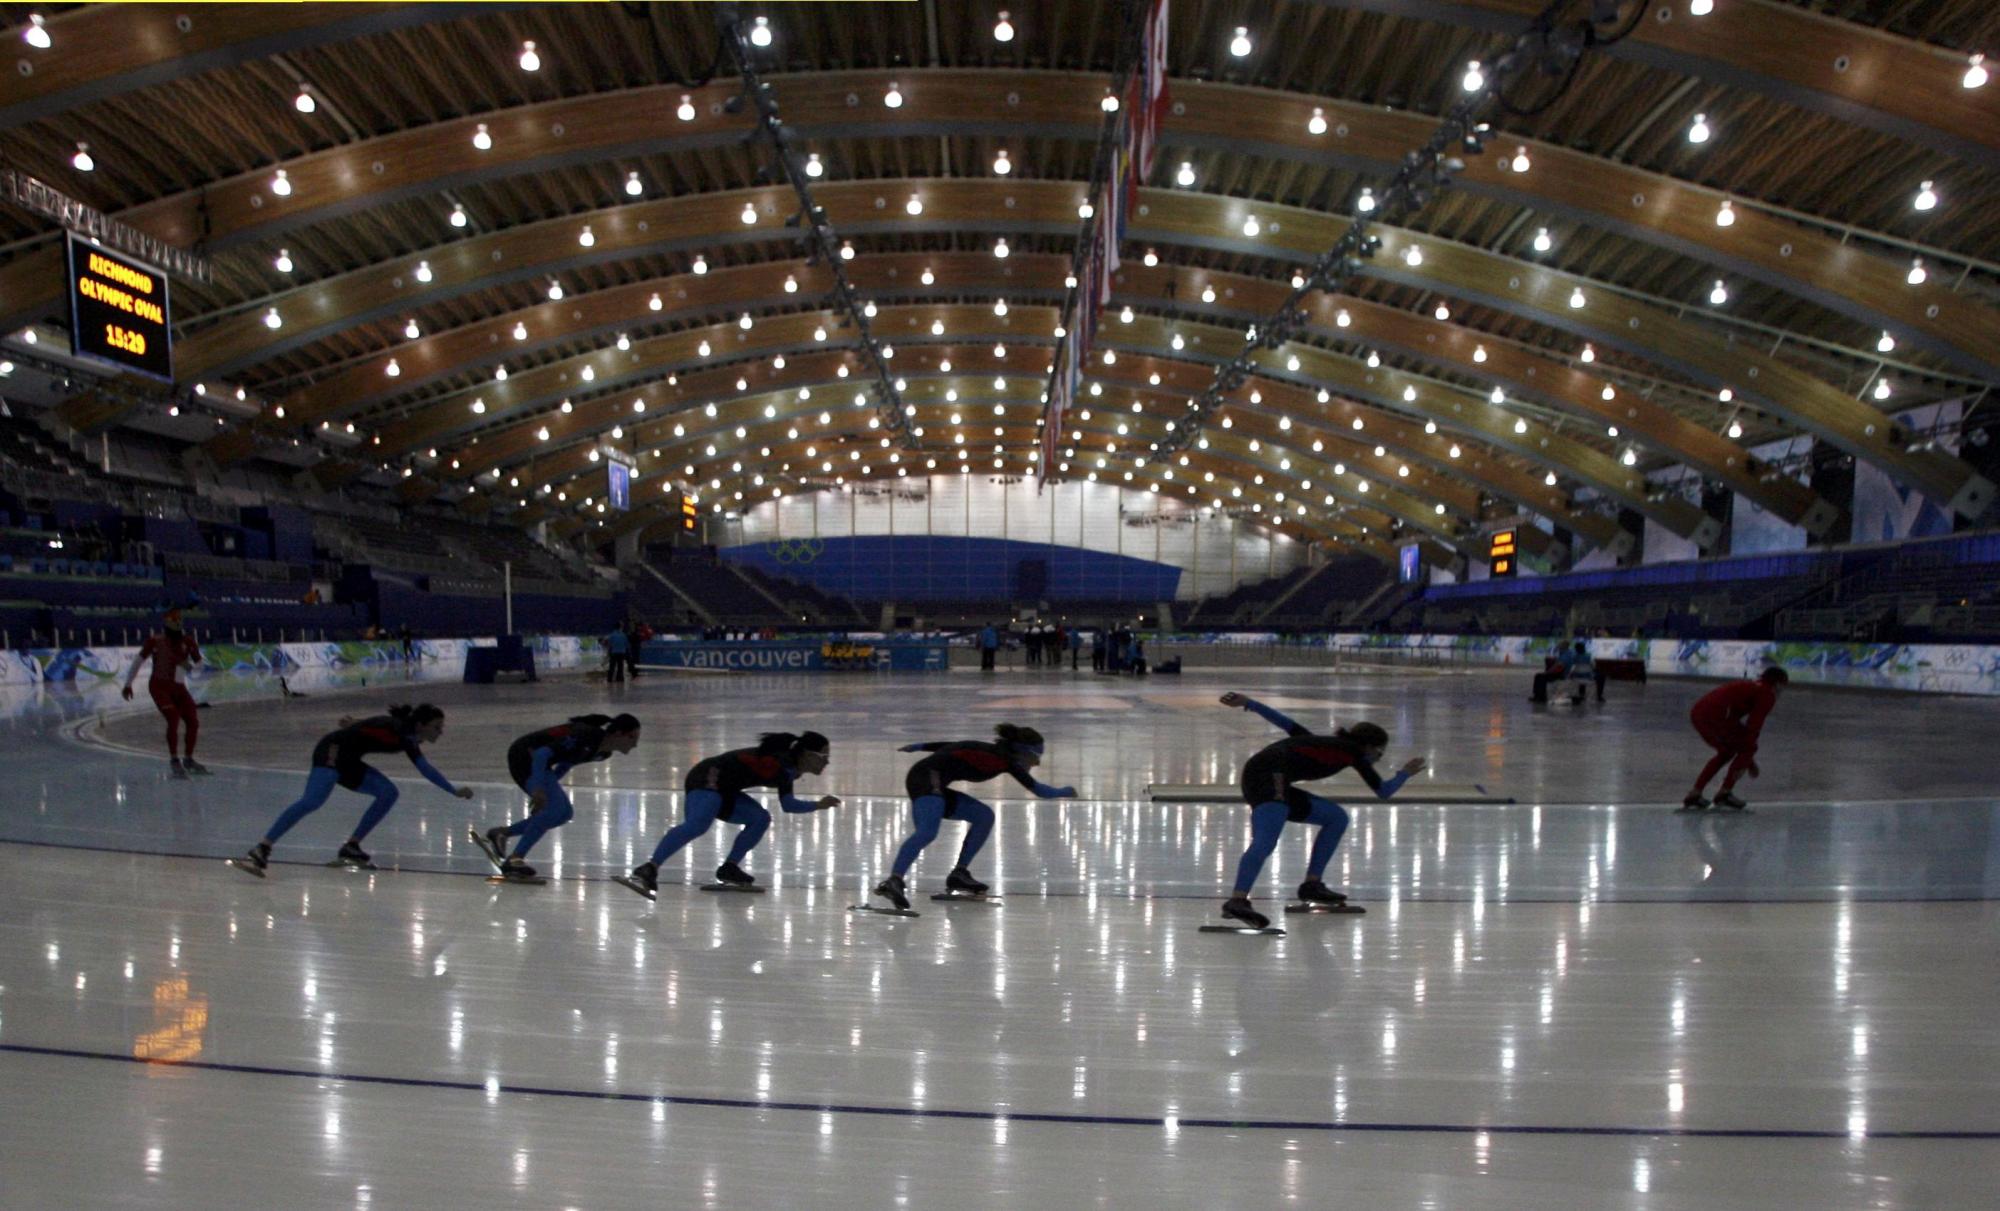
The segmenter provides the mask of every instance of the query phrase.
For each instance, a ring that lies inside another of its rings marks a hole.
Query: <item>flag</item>
[[[1167,75],[1168,0],[1154,0],[1142,32],[1141,69],[1136,78],[1137,102],[1129,107],[1132,115],[1130,141],[1132,168],[1136,181],[1141,183],[1150,178],[1155,164],[1158,136],[1169,110]]]

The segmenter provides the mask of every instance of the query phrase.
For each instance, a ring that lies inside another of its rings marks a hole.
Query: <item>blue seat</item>
[[[110,574],[109,564],[100,561],[93,564],[91,570],[93,575],[100,576],[106,576]]]
[[[47,559],[40,557],[36,557],[31,560],[30,569],[36,574],[46,574],[49,570],[49,565]]]
[[[68,574],[70,567],[68,559],[50,559],[47,570],[53,574]]]

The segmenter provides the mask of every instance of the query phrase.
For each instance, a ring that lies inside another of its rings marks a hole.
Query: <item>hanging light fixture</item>
[[[533,40],[523,41],[521,52],[518,59],[519,66],[523,71],[531,73],[539,71],[541,64],[541,60],[536,50],[536,44]]]

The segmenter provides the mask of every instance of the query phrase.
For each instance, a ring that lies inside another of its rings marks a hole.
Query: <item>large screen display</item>
[[[608,463],[608,502],[612,509],[623,511],[630,509],[630,468],[621,462],[611,459]]]
[[[162,273],[128,257],[108,251],[72,233],[67,237],[68,285],[73,354],[168,383],[173,379],[168,282]]]
[[[1420,544],[1410,543],[1401,547],[1399,553],[1399,582],[1405,584],[1421,583],[1423,573]]]

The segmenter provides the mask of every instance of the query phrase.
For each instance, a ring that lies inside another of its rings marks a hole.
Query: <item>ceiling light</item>
[[[1690,143],[1699,144],[1706,142],[1711,134],[1711,130],[1706,121],[1705,114],[1697,113],[1687,133],[1687,139]]]
[[[541,60],[536,51],[536,45],[533,40],[523,41],[521,52],[518,59],[519,66],[524,71],[532,73],[538,71],[541,66]]]
[[[752,316],[747,312],[743,312],[740,317],[738,323],[739,328],[746,331],[752,328],[754,322]]]
[[[643,193],[644,187],[638,171],[630,171],[625,184],[625,192],[630,196],[637,197]]]
[[[1236,27],[1232,38],[1229,44],[1229,52],[1236,58],[1245,58],[1252,52],[1253,46],[1246,27]]]
[[[270,185],[271,191],[276,195],[282,197],[289,196],[293,190],[286,171],[281,168],[276,170]]]
[[[745,225],[754,225],[757,220],[756,212],[753,204],[746,202],[740,216],[741,222]]]
[[[1216,291],[1212,285],[1205,285],[1201,297],[1203,303],[1208,304],[1214,303],[1216,299]]]
[[[394,378],[400,376],[401,370],[398,362],[395,358],[391,358],[385,368],[385,374],[389,377]]]
[[[276,308],[272,307],[265,313],[264,322],[266,327],[273,330],[281,328],[283,321],[281,316]]]
[[[886,107],[893,109],[902,107],[903,97],[896,82],[891,82],[884,97],[884,103]]]
[[[1010,250],[1006,240],[1002,237],[996,241],[993,250],[993,256],[998,259],[1004,259],[1009,256]]]
[[[582,228],[578,236],[579,245],[587,248],[593,246],[595,242],[595,237],[590,225],[586,224]]]
[[[517,321],[512,330],[513,339],[517,341],[522,341],[526,339],[528,334],[527,330],[523,322]]]
[[[77,142],[76,151],[72,158],[72,165],[78,171],[87,173],[94,170],[95,164],[88,151],[88,144],[83,142]]]
[[[1476,345],[1471,359],[1476,363],[1484,363],[1487,359],[1488,355],[1482,343],[1481,345]]]
[[[490,150],[493,145],[493,141],[486,123],[478,123],[471,143],[477,150],[484,151]]]
[[[913,193],[906,202],[906,213],[912,216],[920,215],[923,211],[923,204],[920,198]]]
[[[1967,89],[1977,89],[1987,83],[1988,73],[1984,65],[1985,56],[1981,52],[1970,55],[1968,69],[1962,78],[1962,86]]]
[[[1913,259],[1906,281],[1912,285],[1920,285],[1926,280],[1927,274],[1921,257]]]
[[[995,41],[1003,43],[1011,42],[1015,35],[1015,29],[1009,19],[1009,13],[1005,10],[1001,10],[998,14],[993,30],[993,36]]]
[[[692,121],[696,116],[696,110],[689,95],[683,94],[680,99],[676,112],[679,119],[684,122]]]
[[[1545,475],[1544,482],[1546,486],[1553,487],[1557,486],[1558,480],[1557,476],[1552,470]]]
[[[419,338],[421,333],[419,326],[412,316],[406,323],[404,330],[404,334],[407,339],[414,340]]]
[[[1011,173],[1012,166],[1005,148],[1001,148],[996,154],[991,168],[996,175],[1004,176]]]
[[[1886,400],[1892,395],[1892,386],[1889,380],[1885,377],[1877,380],[1873,393],[1874,397],[1879,400]]]
[[[709,268],[704,255],[698,253],[691,265],[691,272],[698,276],[706,274]]]
[[[1356,210],[1361,213],[1371,213],[1376,207],[1377,203],[1371,189],[1364,187],[1356,200]]]
[[[1439,321],[1447,321],[1451,318],[1451,313],[1448,307],[1445,303],[1439,302],[1434,310],[1434,316]]]
[[[1894,351],[1896,343],[1892,335],[1886,330],[1881,334],[1876,346],[1878,351],[1885,354]]]
[[[1692,16],[1699,17],[1709,15],[1713,10],[1714,5],[1713,0],[1690,0],[1689,11]]]
[[[1517,147],[1517,152],[1508,164],[1514,172],[1524,174],[1528,172],[1531,165],[1525,147]]]
[[[1733,225],[1736,216],[1731,203],[1728,199],[1724,199],[1720,204],[1715,216],[1715,224],[1720,227],[1727,227]]]
[[[1913,201],[1914,208],[1919,211],[1929,211],[1937,205],[1938,198],[1933,188],[1933,182],[1929,180],[1924,180],[1921,185],[1920,189]]]
[[[1183,188],[1189,188],[1195,184],[1196,176],[1191,162],[1183,161],[1178,168],[1176,175],[1176,183]]]
[[[1727,428],[1727,436],[1731,439],[1740,439],[1743,435],[1744,430],[1740,422],[1732,419]]]
[[[773,38],[766,16],[756,16],[749,34],[749,39],[752,44],[760,48],[765,48],[771,45]]]
[[[1581,289],[1578,287],[1573,289],[1567,304],[1573,309],[1580,309],[1585,306],[1587,300]]]
[[[45,50],[51,47],[52,41],[45,27],[44,18],[39,14],[30,14],[28,27],[23,31],[23,40],[35,48]]]
[[[1422,266],[1423,256],[1420,246],[1414,244],[1405,249],[1404,258],[1406,264],[1412,267]]]
[[[1545,253],[1552,249],[1552,240],[1549,231],[1545,226],[1537,229],[1532,246],[1536,252]]]
[[[551,278],[546,292],[547,296],[550,301],[560,301],[564,296],[564,292],[559,282]]]
[[[1100,102],[1100,109],[1106,113],[1115,113],[1119,108],[1120,103],[1116,95],[1111,90],[1107,88]]]
[[[1579,356],[1580,361],[1586,364],[1594,362],[1596,358],[1594,347],[1587,342]]]
[[[1477,92],[1486,84],[1479,60],[1473,60],[1468,63],[1461,82],[1463,90],[1467,92]]]
[[[505,365],[502,364],[495,367],[494,378],[496,382],[504,382],[508,380],[509,373]]]
[[[449,216],[449,222],[452,227],[461,229],[467,226],[469,220],[467,214],[462,205],[455,205]]]
[[[655,312],[663,310],[663,301],[658,293],[655,293],[650,296],[648,304],[649,309]]]
[[[1242,225],[1242,232],[1247,237],[1254,237],[1258,235],[1261,229],[1257,219],[1253,214],[1246,217]]]
[[[1078,210],[1079,219],[1090,219],[1094,214],[1094,207],[1090,201],[1086,200],[1079,205]]]
[[[1376,368],[1380,366],[1381,360],[1378,351],[1371,350],[1367,356],[1366,363],[1370,368]]]
[[[290,257],[288,249],[282,249],[274,261],[274,267],[281,273],[291,273],[294,268],[294,263]]]

